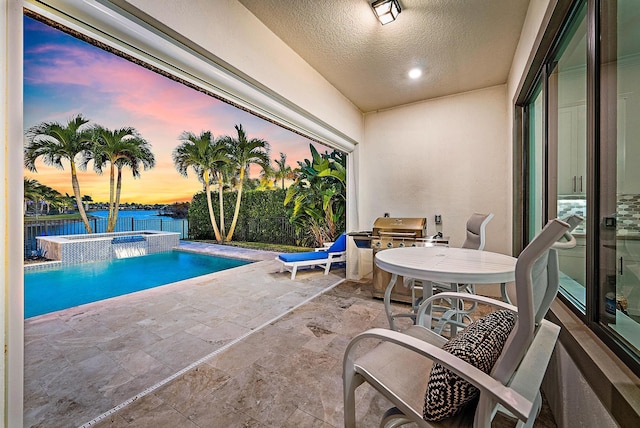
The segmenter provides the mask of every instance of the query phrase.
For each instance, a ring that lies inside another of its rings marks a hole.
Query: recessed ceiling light
[[[422,72],[420,69],[416,68],[412,69],[411,69],[408,74],[410,78],[415,79],[419,78],[422,74]]]

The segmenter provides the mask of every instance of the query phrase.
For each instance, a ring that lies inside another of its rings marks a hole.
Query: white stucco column
[[[23,106],[22,83],[22,36],[22,0],[0,0],[0,21],[2,30],[0,38],[0,49],[3,65],[0,71],[0,80],[2,84],[0,99],[0,116],[2,120],[2,151],[0,151],[0,163],[3,174],[0,225],[4,239],[0,252],[3,263],[2,273],[0,277],[2,316],[0,320],[3,334],[0,343],[5,350],[1,365],[2,387],[2,424],[7,427],[21,427],[23,410],[23,303],[22,244],[23,240],[22,213],[23,186],[22,181],[22,127]]]

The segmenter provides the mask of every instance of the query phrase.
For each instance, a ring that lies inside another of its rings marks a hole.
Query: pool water
[[[24,275],[24,302],[25,318],[31,317],[84,304],[159,286],[251,263],[249,261],[211,256],[178,251],[172,251],[143,256],[73,265],[50,269],[27,271]]]

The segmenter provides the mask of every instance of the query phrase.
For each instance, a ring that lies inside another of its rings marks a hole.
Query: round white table
[[[500,283],[502,296],[506,300],[505,284],[515,280],[515,267],[517,259],[513,257],[497,253],[468,249],[445,247],[408,247],[391,249],[378,252],[375,257],[375,263],[379,268],[393,274],[385,292],[384,303],[391,329],[395,329],[391,307],[390,296],[398,276],[426,281],[441,282],[455,284],[485,284]],[[432,287],[423,286],[423,298],[426,299],[432,295]]]

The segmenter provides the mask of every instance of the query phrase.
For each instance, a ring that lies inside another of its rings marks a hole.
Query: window
[[[527,108],[529,120],[528,129],[529,148],[528,153],[528,170],[529,194],[527,212],[528,218],[527,222],[528,234],[527,239],[532,240],[541,230],[543,223],[543,212],[544,177],[542,172],[544,171],[544,158],[545,152],[543,128],[544,124],[543,117],[543,109],[542,86],[538,84],[533,97]]]
[[[524,225],[523,243],[531,239],[550,218],[578,215],[585,219],[574,231],[576,247],[559,251],[561,277],[560,297],[570,307],[638,374],[640,370],[640,171],[636,166],[640,158],[640,146],[634,143],[640,135],[640,123],[630,119],[640,114],[640,34],[634,29],[640,17],[640,3],[628,0],[609,1],[584,0],[561,2],[562,23],[535,71],[529,87],[522,90],[529,94],[518,103],[522,112],[522,143],[525,169],[523,173],[524,195],[520,216]]]
[[[640,348],[640,172],[637,166],[640,159],[640,147],[637,142],[640,137],[640,125],[634,118],[640,114],[640,35],[636,31],[640,10],[640,3],[628,0],[602,2],[600,19],[602,28],[601,60],[599,65],[600,113],[600,209],[603,221],[599,245],[600,270],[598,299],[599,309],[599,323],[620,342],[638,355]]]
[[[587,44],[586,3],[583,3],[572,20],[556,54],[549,66],[548,87],[548,95],[549,125],[548,129],[550,152],[555,155],[556,178],[555,194],[556,210],[549,209],[549,218],[557,217],[564,219],[571,215],[578,215],[585,219],[587,201],[586,194],[586,128]],[[586,304],[586,241],[588,232],[585,228],[586,218],[574,231],[577,244],[574,248],[559,250],[559,259],[561,274],[561,291],[584,315]],[[550,202],[550,209],[555,205]]]

